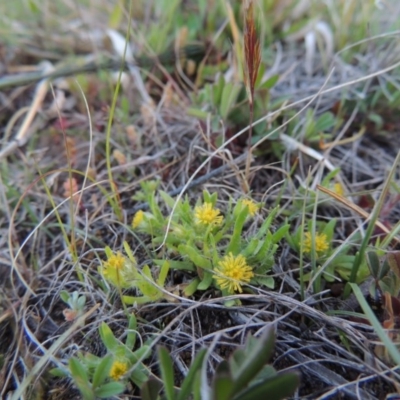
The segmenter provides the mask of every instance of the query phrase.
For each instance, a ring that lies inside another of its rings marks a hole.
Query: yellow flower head
[[[113,380],[118,380],[125,375],[129,368],[128,365],[128,363],[121,361],[114,361],[111,367],[109,375]]]
[[[242,202],[242,204],[246,205],[248,207],[249,215],[252,217],[254,217],[257,212],[259,207],[258,206],[253,200],[249,199],[243,199]]]
[[[338,183],[334,183],[333,187],[333,191],[339,195],[342,196],[344,195],[344,188],[342,184],[341,186],[341,184],[337,182]]]
[[[315,242],[315,251],[318,255],[322,253],[325,253],[329,248],[328,238],[327,238],[326,234],[322,233],[316,233],[314,238]],[[304,234],[303,243],[303,251],[306,253],[311,253],[312,249],[312,236],[311,232],[307,232]]]
[[[227,289],[228,293],[233,293],[237,291],[241,293],[242,291],[241,285],[244,283],[248,283],[254,275],[251,267],[247,265],[245,257],[241,255],[235,256],[231,253],[230,253],[220,261],[218,267],[214,270],[219,274],[215,276],[215,280],[221,289]]]
[[[132,227],[135,229],[143,222],[144,218],[144,212],[141,210],[139,210],[134,216],[132,222]]]
[[[223,220],[223,216],[218,214],[220,214],[220,210],[215,208],[214,208],[212,204],[207,202],[203,204],[203,205],[195,207],[194,213],[196,219],[196,223],[200,224],[209,225],[219,225],[221,224]]]
[[[115,286],[120,287],[129,287],[128,283],[125,279],[126,271],[129,267],[128,266],[128,259],[119,252],[110,256],[107,261],[105,261],[100,269],[100,271],[107,280]]]

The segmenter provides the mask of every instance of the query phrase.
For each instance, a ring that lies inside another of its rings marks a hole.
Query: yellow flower
[[[244,283],[248,283],[254,275],[251,267],[247,265],[245,257],[241,255],[235,256],[231,253],[230,253],[219,262],[219,266],[214,270],[219,274],[214,277],[217,283],[221,289],[227,289],[228,293],[233,293],[237,291],[241,293],[242,291],[241,285]]]
[[[322,233],[316,233],[314,238],[315,242],[315,251],[317,254],[326,252],[329,248],[328,238],[327,238],[326,234]],[[307,232],[304,234],[303,243],[303,251],[306,253],[311,253],[312,249],[312,237],[311,232]]]
[[[249,215],[252,217],[254,217],[256,213],[257,212],[259,207],[258,206],[253,200],[249,199],[243,199],[242,202],[242,204],[246,205],[248,207]]]
[[[123,377],[128,370],[129,368],[127,363],[122,361],[114,361],[111,367],[109,375],[112,379],[117,380],[121,379],[121,377]]]
[[[100,269],[100,271],[107,280],[115,286],[120,287],[129,287],[128,283],[124,277],[126,274],[128,267],[128,259],[119,252],[116,253],[110,256],[107,261],[105,261]]]
[[[211,224],[215,225],[219,225],[221,224],[223,220],[223,216],[219,215],[220,214],[220,210],[213,207],[214,206],[210,203],[205,203],[201,206],[197,206],[194,211],[197,224],[211,225]]]
[[[134,216],[132,222],[132,227],[135,229],[143,222],[144,218],[144,212],[141,210],[139,210]]]
[[[342,196],[344,195],[344,190],[343,185],[342,185],[339,183],[334,183],[333,187],[333,191],[339,195]]]

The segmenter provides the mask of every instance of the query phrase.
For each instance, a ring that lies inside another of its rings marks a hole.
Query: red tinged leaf
[[[394,252],[389,252],[387,255],[387,260],[391,269],[396,276],[400,279],[400,251],[392,251]]]

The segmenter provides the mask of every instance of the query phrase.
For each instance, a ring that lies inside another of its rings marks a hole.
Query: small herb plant
[[[103,262],[99,269],[102,276],[110,283],[114,286],[119,289],[135,288],[139,290],[142,296],[133,296],[123,295],[122,297],[125,304],[143,304],[157,301],[163,298],[169,298],[162,289],[159,289],[164,287],[169,269],[169,262],[165,260],[162,264],[157,279],[153,277],[150,267],[146,265],[140,270],[138,267],[137,262],[128,244],[124,241],[124,249],[127,255],[126,257],[120,252],[114,253],[108,246],[105,249],[107,260]]]
[[[71,294],[64,290],[60,292],[61,299],[70,307],[63,310],[64,318],[65,316],[66,321],[72,321],[78,318],[84,314],[84,310],[86,302],[86,296],[79,296],[79,292],[75,291]]]
[[[336,250],[333,245],[334,232],[337,220],[333,219],[327,223],[320,221],[314,222],[311,220],[305,222],[306,227],[305,229],[301,226],[292,234],[287,234],[286,239],[291,248],[299,254],[303,254],[305,258],[315,262],[317,265],[321,265],[331,257]],[[334,282],[336,273],[345,280],[349,279],[355,256],[350,254],[351,246],[346,244],[329,262],[324,268],[323,275],[324,279],[328,282]],[[368,274],[367,267],[360,269],[358,276],[358,281],[364,280]],[[310,280],[313,274],[304,274],[303,280]],[[315,225],[315,231],[313,228]]]
[[[137,322],[135,316],[131,314],[129,321],[125,343],[121,343],[114,335],[109,326],[104,321],[99,328],[99,333],[102,341],[107,350],[107,354],[103,357],[99,357],[89,353],[78,353],[77,357],[71,357],[66,368],[56,368],[51,371],[53,375],[65,377],[70,377],[80,392],[84,400],[90,400],[98,398],[107,398],[121,393],[125,390],[128,380],[140,387],[148,378],[148,371],[142,361],[148,357],[151,351],[149,345],[143,345],[138,349],[133,352],[133,348],[136,342],[137,330]]]
[[[170,269],[184,270],[192,272],[195,276],[185,290],[185,295],[191,295],[197,290],[206,290],[212,285],[221,290],[224,296],[243,291],[242,285],[246,284],[263,285],[272,288],[274,284],[273,278],[266,275],[272,267],[274,262],[274,255],[278,247],[277,243],[284,237],[290,227],[286,223],[273,233],[269,230],[278,212],[277,208],[273,209],[258,229],[252,236],[245,238],[243,232],[244,224],[254,218],[261,206],[248,198],[240,199],[234,206],[231,198],[224,216],[217,206],[217,193],[211,194],[206,191],[203,192],[203,201],[198,201],[193,208],[187,199],[177,204],[169,225],[168,235],[165,235],[169,220],[169,216],[164,216],[156,200],[156,192],[153,184],[149,191],[149,184],[144,184],[142,194],[137,198],[148,201],[150,208],[149,212],[140,211],[134,216],[132,225],[135,230],[150,235],[154,246],[158,246],[165,241],[166,250],[162,254],[163,258],[156,258],[152,261],[163,268],[167,259]],[[160,190],[159,194],[166,204],[172,209],[175,203],[174,199]]]
[[[264,398],[279,400],[293,394],[299,383],[299,377],[295,372],[277,373],[273,367],[267,364],[273,352],[275,338],[273,331],[267,330],[259,339],[249,336],[243,349],[236,349],[228,361],[222,361],[217,367],[210,384],[203,378],[207,375],[202,372],[207,369],[206,361],[207,349],[201,350],[193,361],[191,366],[179,389],[175,387],[174,382],[173,361],[167,349],[163,347],[158,347],[158,356],[161,375],[161,381],[151,378],[142,386],[141,396],[143,400],[186,400],[203,398],[204,392],[208,394],[207,398],[214,400],[258,400]]]

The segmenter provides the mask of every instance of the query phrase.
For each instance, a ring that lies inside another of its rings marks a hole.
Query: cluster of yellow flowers
[[[323,233],[316,233],[314,239],[314,245],[317,256],[324,254],[329,248],[329,244],[328,242],[327,235]],[[303,251],[306,253],[310,254],[312,251],[312,246],[313,240],[311,232],[307,232],[304,234],[303,243]]]
[[[127,372],[129,368],[128,363],[124,361],[115,360],[113,363],[110,370],[109,375],[113,380],[120,380]]]
[[[116,287],[125,288],[130,287],[130,284],[128,282],[130,269],[135,267],[120,251],[115,254],[111,254],[108,258],[106,262],[105,260],[100,268],[100,271],[105,278]]]

